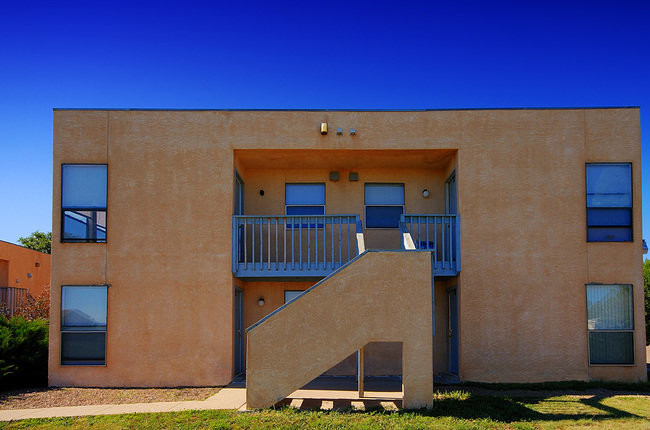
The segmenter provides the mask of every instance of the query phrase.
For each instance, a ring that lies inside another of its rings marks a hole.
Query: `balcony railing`
[[[400,231],[402,235],[402,249],[413,249],[430,250],[432,254],[433,273],[442,276],[455,276],[460,270],[460,220],[459,215],[417,214],[402,214],[400,221]]]
[[[270,215],[234,215],[233,221],[232,250],[232,269],[235,276],[252,278],[263,277],[324,277],[348,262],[365,250],[361,221],[359,215],[320,215],[298,216]]]

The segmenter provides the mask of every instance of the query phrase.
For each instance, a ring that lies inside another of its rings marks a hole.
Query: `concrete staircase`
[[[433,379],[432,360],[432,296],[433,284],[430,252],[412,251],[367,251],[308,290],[297,299],[286,304],[248,329],[247,362],[247,408],[269,408],[371,341],[402,342],[402,377],[404,394],[403,405],[406,409],[432,406]]]

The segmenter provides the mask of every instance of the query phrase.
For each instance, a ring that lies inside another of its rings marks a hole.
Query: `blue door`
[[[234,202],[234,215],[244,215],[244,183],[238,173],[235,173],[235,179]],[[240,225],[238,228],[239,252],[239,262],[244,262],[244,246],[246,245],[244,242],[244,226]]]
[[[243,337],[244,331],[244,297],[242,289],[235,287],[234,296],[234,365],[234,375],[238,375],[245,372],[244,349],[244,341]]]
[[[457,288],[455,287],[447,290],[448,300],[448,313],[447,336],[447,372],[458,375],[458,307]]]

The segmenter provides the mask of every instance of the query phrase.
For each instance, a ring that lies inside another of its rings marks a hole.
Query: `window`
[[[321,183],[289,183],[285,185],[285,215],[306,216],[325,215],[325,184]],[[325,226],[321,223],[317,224],[313,223],[304,223],[302,224],[287,224],[288,227],[293,228],[303,227],[304,228],[322,228]]]
[[[404,212],[404,184],[365,184],[365,222],[367,228],[398,228],[401,214]]]
[[[62,231],[61,238],[62,242],[106,242],[107,165],[63,164],[62,169],[62,193],[61,197],[62,213]]]
[[[325,184],[321,183],[289,183],[285,185],[285,215],[325,215]]]
[[[295,299],[303,293],[305,291],[295,290],[285,290],[284,293],[284,302],[285,304]]]
[[[106,352],[107,290],[107,286],[63,286],[61,300],[61,365],[105,365]]]
[[[587,306],[589,353],[589,361],[591,365],[604,364],[634,364],[634,330],[632,285],[587,285]]]
[[[612,163],[610,164],[586,164],[587,226],[587,241],[592,242],[617,242],[632,241],[632,190],[631,163]]]

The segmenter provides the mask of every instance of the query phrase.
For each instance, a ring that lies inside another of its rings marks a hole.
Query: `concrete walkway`
[[[62,407],[9,410],[0,410],[0,421],[9,421],[33,418],[44,418],[118,414],[137,413],[151,413],[193,410],[228,409],[239,409],[244,407],[246,400],[246,392],[244,388],[224,388],[214,395],[203,401],[185,401],[104,405],[97,405]]]

